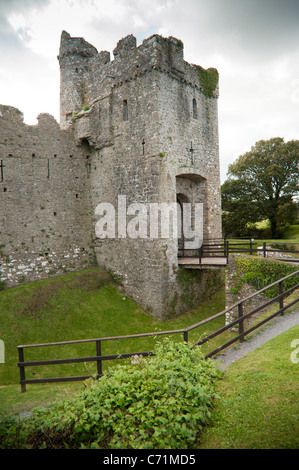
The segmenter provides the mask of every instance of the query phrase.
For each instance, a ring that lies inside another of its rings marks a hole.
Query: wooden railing
[[[107,341],[124,340],[138,338],[153,337],[163,335],[175,335],[179,334],[183,336],[183,341],[188,342],[188,336],[190,332],[222,316],[225,318],[230,311],[234,309],[238,309],[238,318],[235,320],[226,324],[221,328],[215,331],[211,334],[194,343],[194,347],[205,343],[235,326],[238,326],[238,334],[233,338],[207,354],[206,357],[213,357],[221,351],[237,341],[244,342],[244,338],[253,331],[279,315],[283,315],[285,311],[295,305],[299,300],[298,296],[287,304],[284,303],[284,299],[299,288],[299,270],[271,284],[251,295],[242,299],[224,310],[195,324],[182,329],[165,331],[157,331],[150,333],[144,333],[121,336],[106,337],[91,339],[38,344],[24,345],[18,346],[20,378],[21,391],[26,392],[26,384],[53,382],[80,381],[91,377],[91,375],[65,377],[34,379],[26,379],[25,374],[25,369],[29,367],[36,366],[90,362],[95,362],[97,365],[97,379],[103,375],[102,368],[102,361],[118,359],[131,357],[136,355],[141,356],[150,356],[153,352],[140,352],[106,355],[102,355],[102,344]],[[95,343],[95,355],[91,356],[74,358],[42,360],[36,361],[25,361],[24,356],[24,350],[31,348],[43,348],[56,347],[64,345],[74,345],[82,343]],[[262,305],[252,310],[248,313],[244,315],[244,304],[258,295],[263,294],[275,286],[278,286],[279,294]],[[278,302],[278,310],[259,322],[245,330],[244,325],[245,320],[273,304]],[[291,280],[293,284],[290,288],[284,290],[285,282]]]
[[[284,255],[295,255],[299,254],[299,243],[293,242],[282,243],[278,242],[273,244],[285,245],[294,247],[295,249],[282,250],[269,245],[267,242],[263,242],[262,241],[262,246],[258,246],[261,242],[255,241],[251,239],[239,241],[232,241],[227,239],[220,240],[213,240],[205,242],[202,245],[198,250],[198,254],[199,264],[201,264],[203,258],[214,257],[218,258],[225,257],[228,264],[229,255],[239,253],[252,255],[257,254],[266,257],[270,254],[276,253],[280,255],[280,259]],[[299,258],[288,258],[290,259],[285,259],[285,261],[299,262]]]

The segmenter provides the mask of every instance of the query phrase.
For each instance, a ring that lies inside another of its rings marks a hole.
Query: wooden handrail
[[[208,354],[206,357],[211,357],[235,342],[239,340],[243,341],[245,336],[255,329],[269,321],[279,314],[283,315],[285,311],[299,301],[299,297],[294,300],[288,305],[284,305],[283,299],[299,288],[299,283],[283,292],[283,286],[284,282],[293,277],[299,275],[299,269],[293,273],[286,276],[276,281],[254,293],[238,301],[224,310],[214,315],[194,324],[182,329],[150,332],[119,336],[102,337],[100,338],[65,341],[50,343],[30,344],[17,346],[19,357],[18,367],[20,368],[20,383],[22,392],[26,392],[26,384],[48,382],[55,382],[83,380],[91,376],[65,377],[42,379],[26,379],[25,374],[25,367],[35,366],[85,362],[97,362],[98,377],[102,376],[102,361],[130,357],[137,355],[146,356],[153,354],[151,351],[143,352],[128,353],[105,355],[101,355],[101,345],[102,341],[107,341],[149,337],[164,335],[183,334],[183,340],[188,343],[188,333],[197,328],[224,315],[234,309],[238,309],[239,315],[237,319],[227,324],[194,344],[194,347],[203,344],[218,335],[238,324],[239,326],[239,334],[234,338]],[[24,349],[29,348],[56,346],[95,342],[97,355],[84,357],[49,360],[29,361],[24,361]],[[279,294],[262,305],[252,310],[246,314],[243,313],[243,304],[256,296],[264,293],[277,285],[279,286]],[[263,309],[276,302],[279,302],[279,310],[255,326],[244,331],[244,320],[248,318]]]

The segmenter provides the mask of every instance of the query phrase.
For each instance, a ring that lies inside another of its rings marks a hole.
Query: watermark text
[[[95,210],[95,214],[98,218],[95,228],[96,237],[102,239],[108,238],[155,239],[173,239],[184,238],[185,246],[186,249],[194,249],[198,248],[202,245],[203,223],[203,203],[197,203],[193,204],[189,203],[149,203],[147,204],[136,202],[127,205],[126,195],[119,195],[116,209],[112,203],[103,202],[97,205]]]

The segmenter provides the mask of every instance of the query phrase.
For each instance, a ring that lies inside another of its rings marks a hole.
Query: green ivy
[[[257,290],[259,290],[298,270],[298,267],[288,264],[275,261],[261,259],[243,257],[236,260],[239,274],[241,282],[245,282],[250,284]],[[285,281],[284,282],[284,289],[286,290],[296,285],[299,281],[299,274]],[[279,285],[269,289],[265,293],[266,297],[272,298],[279,294]]]
[[[215,68],[211,68],[205,69],[199,66],[197,66],[198,70],[198,73],[203,94],[208,98],[212,98],[213,96],[219,80],[219,76],[218,72]]]

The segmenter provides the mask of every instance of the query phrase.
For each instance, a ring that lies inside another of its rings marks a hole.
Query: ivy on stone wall
[[[205,69],[200,66],[197,66],[200,81],[202,92],[207,98],[212,98],[213,96],[219,80],[219,76],[218,72],[215,68],[211,68]]]
[[[257,290],[259,290],[298,270],[297,266],[270,260],[258,259],[254,257],[249,258],[245,257],[241,257],[236,259],[238,271],[241,281],[250,284]],[[290,288],[296,285],[299,281],[299,275],[289,279],[284,282],[284,289]],[[279,294],[278,285],[265,292],[265,295],[271,299]]]

